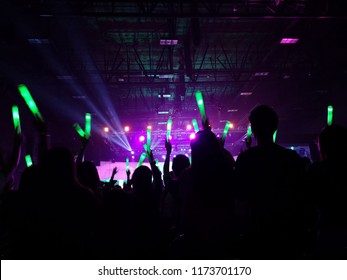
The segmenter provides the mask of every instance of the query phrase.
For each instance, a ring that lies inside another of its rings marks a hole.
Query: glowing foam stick
[[[142,153],[139,160],[137,167],[141,166],[147,156],[147,154],[146,153]]]
[[[19,134],[21,133],[21,129],[19,113],[18,106],[12,106],[12,114],[14,126],[15,129],[18,133]]]
[[[197,91],[196,94],[196,99],[197,103],[202,119],[203,122],[207,121],[206,120],[206,115],[204,103],[203,97],[201,91]]]
[[[30,155],[29,154],[25,156],[26,166],[29,167],[33,165],[33,163]]]
[[[155,163],[157,167],[159,163],[158,159],[155,159]]]
[[[90,113],[86,113],[85,116],[85,132],[84,130],[86,138],[89,138],[91,133],[91,115]]]
[[[43,119],[42,116],[40,112],[28,89],[24,84],[20,84],[19,86],[18,84],[18,89],[21,95],[25,101],[27,105],[35,117],[39,118],[43,123]]]
[[[172,119],[169,119],[167,122],[167,128],[166,137],[167,141],[169,141],[170,133],[171,135],[172,123]]]
[[[144,149],[147,153],[148,151],[148,146],[145,142],[145,144],[143,144]]]
[[[247,130],[247,141],[250,141],[252,133],[251,125],[249,123]]]
[[[276,130],[273,135],[273,141],[275,144],[277,135],[277,130]]]
[[[73,126],[76,131],[81,137],[85,137],[85,133],[78,123],[74,123]]]
[[[198,124],[196,119],[193,119],[192,122],[194,129],[194,130],[196,134],[199,130]]]
[[[129,169],[129,159],[130,158],[126,157],[126,171],[130,170]]]
[[[328,112],[327,113],[327,124],[328,126],[332,125],[333,115],[333,106],[329,105],[327,108]]]
[[[149,150],[151,147],[151,127],[147,127],[147,149]]]
[[[231,124],[229,121],[227,121],[224,129],[222,137],[222,141],[224,141],[228,132],[229,128]]]

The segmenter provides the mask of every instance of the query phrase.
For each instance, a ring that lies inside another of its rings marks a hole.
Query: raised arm
[[[171,141],[167,140],[165,141],[166,155],[166,156],[164,164],[163,173],[164,171],[164,179],[165,185],[167,185],[167,181],[170,177],[169,165],[170,161],[170,157],[172,149]]]

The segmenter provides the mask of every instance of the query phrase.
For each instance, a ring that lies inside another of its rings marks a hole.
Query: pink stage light
[[[192,125],[188,124],[186,127],[187,130],[191,130],[192,129]]]
[[[104,127],[103,130],[104,132],[108,133],[109,132],[109,128],[108,127]]]
[[[191,133],[189,137],[191,140],[195,139],[196,136],[195,133]]]
[[[299,39],[297,38],[282,38],[280,42],[280,44],[295,44],[297,43]]]
[[[130,131],[130,127],[129,126],[125,126],[124,129],[125,132],[129,132]]]
[[[142,142],[145,140],[145,137],[141,135],[139,138],[139,141]]]

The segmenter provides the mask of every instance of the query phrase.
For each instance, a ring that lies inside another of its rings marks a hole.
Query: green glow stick
[[[277,130],[276,130],[273,135],[273,141],[275,144],[277,135]]]
[[[222,141],[224,142],[225,139],[228,132],[229,128],[231,124],[230,121],[227,121],[222,135]]]
[[[33,163],[30,155],[29,154],[25,156],[26,166],[29,167],[33,165]]]
[[[149,151],[151,147],[151,128],[149,127],[147,127],[147,148],[148,150],[146,151]]]
[[[166,137],[167,141],[169,141],[170,133],[171,135],[172,123],[172,119],[169,119],[167,122],[167,128]]]
[[[85,116],[85,134],[86,138],[89,138],[91,133],[91,115],[90,113],[86,113]]]
[[[197,103],[202,119],[203,122],[207,121],[206,120],[206,115],[204,103],[203,97],[201,91],[197,91],[196,94],[196,99]]]
[[[196,119],[193,119],[192,122],[194,129],[194,130],[196,134],[199,130],[198,124]]]
[[[14,126],[15,129],[18,133],[19,134],[21,133],[21,129],[19,113],[18,106],[14,105],[13,107],[12,105],[12,114]]]
[[[327,108],[328,111],[327,116],[327,124],[328,126],[332,125],[333,115],[333,106],[329,105]]]
[[[130,170],[129,169],[129,159],[130,158],[126,157],[126,171]]]
[[[159,163],[158,159],[155,159],[155,163],[157,167]]]
[[[146,153],[142,153],[139,160],[137,167],[141,166],[147,156],[147,154]]]
[[[39,118],[42,122],[44,121],[42,116],[40,112],[28,89],[24,84],[20,84],[19,86],[18,84],[18,89],[21,95],[25,101],[27,105],[35,117]]]
[[[81,137],[85,137],[85,133],[78,123],[74,123],[73,126],[76,131]]]
[[[147,153],[148,151],[148,146],[145,142],[145,144],[143,144],[144,149]]]
[[[249,142],[251,138],[252,132],[251,126],[249,123],[247,130],[247,141]]]

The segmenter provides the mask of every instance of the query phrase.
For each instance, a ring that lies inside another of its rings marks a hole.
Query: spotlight
[[[131,154],[134,155],[134,151],[131,151]]]
[[[234,124],[232,123],[229,124],[229,129],[233,129],[234,128]]]
[[[130,127],[129,126],[125,126],[124,129],[125,132],[129,132],[130,131]]]
[[[139,138],[139,141],[142,142],[146,139],[145,138],[142,134]]]
[[[149,125],[148,124],[147,129],[152,129],[152,127],[153,126]]]
[[[162,155],[162,158],[165,159],[166,158],[165,155]]]
[[[108,133],[109,132],[109,128],[108,127],[104,127],[103,130],[104,132]]]
[[[192,129],[192,125],[188,124],[186,127],[187,130],[191,130]]]
[[[195,139],[196,136],[195,133],[191,133],[189,137],[191,140]]]

